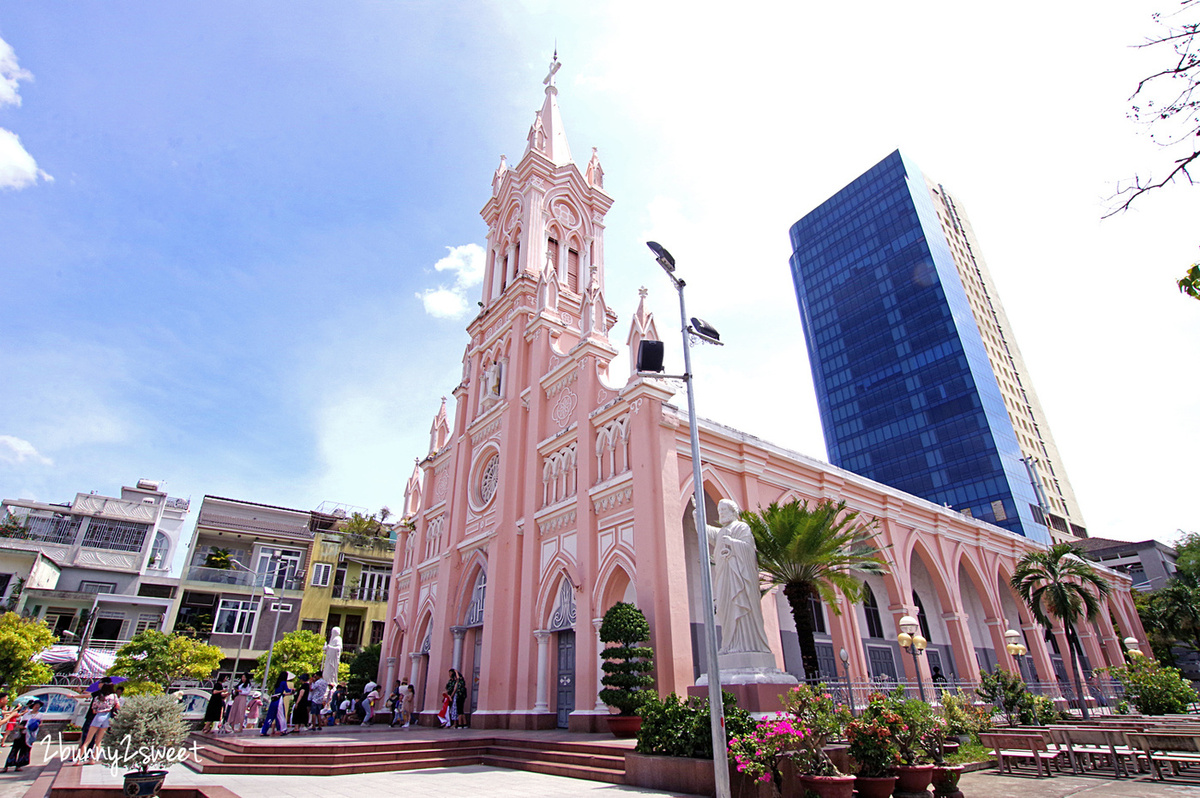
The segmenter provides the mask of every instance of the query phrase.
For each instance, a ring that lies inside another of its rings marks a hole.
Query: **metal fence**
[[[898,688],[903,689],[906,697],[923,700],[939,706],[942,692],[963,692],[975,703],[981,705],[988,703],[977,691],[981,683],[951,679],[933,684],[926,682],[919,686],[915,681],[899,680],[880,680],[868,682],[855,682],[822,679],[826,689],[838,703],[849,705],[855,712],[865,707],[874,693],[892,693]],[[1114,680],[1094,677],[1084,682],[1083,688],[1089,713],[1101,715],[1116,713],[1117,706],[1124,698],[1123,686]],[[1081,705],[1073,683],[1051,682],[1027,682],[1026,687],[1032,695],[1048,697],[1062,711],[1077,712]],[[995,705],[996,712],[1002,712],[1002,707]]]

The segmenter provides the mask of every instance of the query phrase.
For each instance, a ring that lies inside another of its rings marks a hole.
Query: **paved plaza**
[[[554,798],[570,796],[684,796],[680,794],[482,765],[332,776],[308,776],[201,774],[183,765],[172,766],[166,784],[173,787],[219,785],[244,798],[267,796],[274,798],[361,798],[365,795],[432,794],[469,795],[473,798]],[[994,769],[965,774],[960,785],[967,798],[1200,798],[1200,774],[1193,782],[1175,781],[1157,782],[1146,776],[1135,779],[1114,779],[1101,776],[1074,776],[1065,774],[1039,779],[1032,776],[1000,776]],[[490,734],[477,729],[457,733],[434,729],[416,729],[406,732],[384,728],[341,727],[318,734],[271,738],[270,743],[304,744],[319,741],[335,749],[349,742],[406,738],[456,737],[465,741]],[[22,798],[44,768],[58,768],[58,762],[43,766],[43,746],[34,750],[33,762],[20,773],[9,773],[0,778],[0,798]],[[100,765],[71,766],[78,774],[80,786],[121,786],[121,776]],[[630,741],[620,741],[601,735],[578,735],[565,732],[529,732],[550,739],[586,739],[619,747],[631,747]],[[242,739],[268,743],[253,732]]]

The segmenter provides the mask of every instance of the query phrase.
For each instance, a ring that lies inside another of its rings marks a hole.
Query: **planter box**
[[[670,792],[712,796],[716,795],[713,760],[703,759],[643,755],[631,751],[625,753],[625,784]],[[731,777],[740,774],[732,773]]]

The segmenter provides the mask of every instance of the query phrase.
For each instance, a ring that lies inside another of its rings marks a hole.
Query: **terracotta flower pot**
[[[908,766],[902,765],[897,767],[897,781],[895,789],[895,793],[916,794],[921,794],[927,791],[931,783],[933,775],[933,764]]]
[[[799,780],[803,790],[810,790],[822,798],[853,798],[853,794],[856,776],[826,776],[800,775]]]
[[[880,777],[871,777],[855,776],[854,786],[859,798],[890,798],[897,781],[896,776]]]
[[[636,736],[642,725],[642,717],[635,715],[628,716],[618,715],[609,715],[607,719],[610,731],[615,737],[622,738],[632,738]]]
[[[963,798],[963,793],[957,788],[963,772],[963,766],[959,765],[951,766],[942,766],[935,766],[933,773],[932,783],[934,790],[934,795],[938,798]]]

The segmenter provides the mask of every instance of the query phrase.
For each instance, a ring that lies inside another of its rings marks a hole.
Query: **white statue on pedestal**
[[[744,652],[771,652],[765,633],[761,604],[760,582],[755,541],[749,526],[740,519],[740,512],[736,503],[727,499],[718,503],[718,516],[721,526],[707,526],[707,538],[713,566],[713,591],[717,617],[722,633],[720,654]]]
[[[718,655],[718,663],[723,684],[754,683],[788,684],[796,682],[795,678],[779,670],[765,631],[756,544],[748,524],[740,520],[740,510],[734,501],[726,499],[718,502],[718,518],[721,526],[706,526],[706,536],[712,564],[713,596],[718,624],[721,629],[721,643]],[[707,673],[700,677],[696,684],[707,684]]]
[[[333,627],[329,641],[324,647],[324,660],[322,670],[322,676],[332,689],[338,682],[338,667],[343,647],[342,638],[340,632],[340,627]]]

